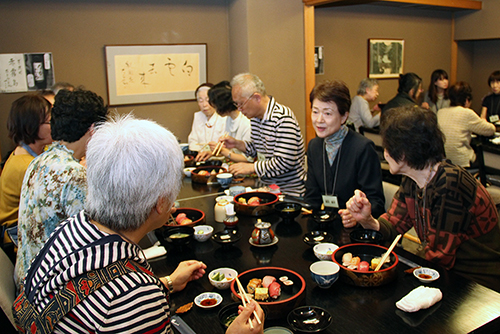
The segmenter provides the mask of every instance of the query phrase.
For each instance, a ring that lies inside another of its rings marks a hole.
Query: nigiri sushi
[[[272,276],[265,276],[262,280],[262,287],[268,288],[271,284],[272,283],[276,281],[276,278]]]
[[[277,281],[273,282],[269,285],[268,290],[269,296],[274,299],[278,298],[280,296],[281,292],[281,286]]]
[[[250,294],[254,294],[256,289],[256,288],[261,287],[261,284],[262,280],[260,279],[255,278],[250,280],[247,286],[247,292]]]
[[[253,206],[258,206],[260,203],[260,198],[255,196],[253,197],[251,197],[248,201],[248,205]]]

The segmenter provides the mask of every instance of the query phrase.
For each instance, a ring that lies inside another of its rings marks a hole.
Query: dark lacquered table
[[[191,259],[203,261],[207,266],[207,272],[220,267],[232,267],[240,273],[252,268],[270,266],[287,268],[296,272],[304,278],[306,283],[306,296],[303,305],[312,305],[324,308],[333,316],[332,324],[321,333],[465,333],[473,331],[477,333],[492,333],[500,328],[500,294],[452,272],[447,271],[428,262],[406,251],[400,247],[396,247],[395,251],[403,260],[407,259],[421,265],[436,268],[442,276],[436,281],[426,285],[439,288],[443,294],[443,299],[431,308],[413,313],[406,313],[396,308],[395,303],[415,288],[422,284],[412,275],[403,272],[410,267],[400,262],[397,269],[398,278],[388,285],[372,288],[355,287],[338,281],[329,289],[321,289],[311,280],[309,266],[317,260],[311,247],[303,242],[303,235],[310,230],[326,230],[334,236],[334,242],[339,245],[350,243],[349,231],[343,228],[340,221],[328,226],[318,225],[309,215],[301,215],[292,222],[284,222],[276,213],[260,218],[272,223],[272,227],[279,239],[278,244],[268,247],[254,247],[248,241],[257,218],[239,215],[239,230],[243,236],[233,247],[223,248],[212,240],[202,243],[193,240],[189,245],[181,249],[169,248],[167,255],[150,261],[155,273],[160,276],[169,274],[174,270],[180,261]],[[198,281],[190,282],[184,290],[171,295],[170,303],[172,311],[191,301],[201,292],[214,291],[220,293],[224,299],[220,306],[212,309],[201,309],[195,306],[188,312],[182,315],[182,319],[197,333],[224,333],[218,322],[217,313],[223,306],[232,302],[230,290],[218,290],[212,286],[206,275]],[[213,226],[215,231],[224,230],[224,224],[214,222],[213,211],[216,197],[224,190],[218,186],[192,184],[190,179],[186,178],[178,199],[181,207],[193,207],[203,210],[206,214],[206,223]],[[284,319],[266,321],[265,327],[280,326],[291,328]],[[146,248],[150,240],[146,237],[140,244]],[[253,180],[245,180],[245,185],[252,185]]]

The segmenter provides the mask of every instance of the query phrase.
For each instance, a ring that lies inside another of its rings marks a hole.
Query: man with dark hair
[[[417,105],[419,97],[423,91],[422,84],[422,80],[417,74],[410,72],[411,73],[402,74],[399,79],[398,94],[385,105],[382,110],[382,113],[392,108],[394,108],[409,105]]]
[[[93,132],[94,124],[105,120],[107,113],[107,107],[103,104],[103,99],[93,92],[84,90],[71,91],[62,89],[56,96],[51,119],[51,133],[54,143],[43,153],[34,159],[26,171],[21,191],[19,210],[18,235],[18,249],[15,272],[15,281],[18,287],[22,282],[31,262],[60,221],[82,210],[86,195],[86,170],[79,162],[81,158],[85,156],[86,145]]]

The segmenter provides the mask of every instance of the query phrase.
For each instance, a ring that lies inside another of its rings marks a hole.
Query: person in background
[[[453,164],[464,167],[476,167],[476,155],[470,144],[472,133],[485,136],[493,136],[495,132],[495,126],[478,116],[475,111],[470,108],[472,97],[472,90],[469,84],[465,82],[458,82],[451,86],[448,93],[450,100],[450,107],[439,110],[437,115],[438,123],[446,138],[445,147],[446,156]]]
[[[495,290],[500,292],[500,231],[498,223],[498,212],[487,190],[470,174],[464,169],[444,160],[444,145],[445,137],[438,124],[437,119],[442,110],[437,115],[432,111],[416,106],[407,106],[389,110],[381,117],[381,133],[385,157],[389,165],[391,173],[404,175],[400,188],[396,193],[388,211],[376,220],[372,214],[370,201],[362,191],[357,189],[347,204],[347,210],[341,210],[342,222],[346,228],[353,228],[357,222],[365,228],[380,231],[387,241],[392,241],[399,234],[403,234],[413,227],[425,248],[425,258],[430,261],[468,277]]]
[[[422,86],[422,80],[417,74],[410,72],[411,73],[402,74],[399,79],[398,94],[385,105],[382,110],[382,115],[386,111],[392,108],[409,105],[418,105],[418,100],[420,96],[423,91]]]
[[[209,149],[208,143],[215,141],[221,136],[223,135],[226,124],[226,119],[220,116],[216,113],[214,108],[209,104],[208,91],[214,85],[211,83],[203,83],[196,89],[195,94],[200,111],[195,112],[191,131],[188,137],[189,148],[191,151],[200,152]]]
[[[136,119],[130,115],[117,118],[98,126],[88,145],[87,155],[88,177],[88,194],[85,209],[62,222],[39,253],[29,270],[24,288],[14,304],[14,315],[19,326],[29,332],[35,313],[24,314],[28,304],[41,310],[66,292],[63,298],[73,308],[63,309],[63,303],[57,303],[50,319],[53,333],[174,333],[170,320],[170,299],[175,298],[173,293],[183,290],[189,282],[200,278],[205,274],[206,266],[203,262],[191,260],[181,262],[173,273],[164,277],[155,277],[138,243],[151,231],[161,227],[175,209],[173,205],[182,184],[183,155],[174,135],[153,121]],[[260,325],[251,313],[255,310],[263,321],[265,316],[257,302],[251,300],[229,327],[226,334],[263,334],[264,321]],[[96,287],[74,305],[69,300],[68,285],[78,291]],[[103,271],[120,273],[98,285],[95,278],[105,276],[95,274]],[[87,278],[92,284],[77,284]],[[253,331],[249,326],[248,321],[253,322]]]
[[[312,107],[311,120],[317,136],[309,142],[307,153],[307,160],[308,168],[307,173],[305,201],[315,209],[319,209],[323,203],[325,208],[344,209],[347,201],[356,189],[362,189],[367,195],[373,205],[373,212],[383,214],[385,202],[382,184],[382,175],[379,158],[372,141],[352,130],[348,129],[345,123],[349,115],[349,110],[351,102],[349,90],[345,83],[338,81],[327,81],[316,86],[310,93],[310,100]]]
[[[51,90],[43,90],[38,93],[48,101],[52,104],[50,105],[53,106],[55,99],[55,93]]]
[[[208,92],[209,102],[219,115],[226,118],[226,123],[225,134],[237,139],[246,141],[250,141],[250,120],[241,113],[237,108],[231,96],[231,87],[229,81],[223,81],[211,87]],[[235,148],[231,150],[224,147],[220,150],[220,154],[228,160],[239,162],[246,162],[251,161],[251,159]],[[199,153],[196,158],[196,161],[205,161],[211,157],[219,141],[209,141],[210,151],[206,150]]]
[[[304,167],[305,154],[303,137],[298,123],[293,113],[288,107],[278,104],[273,96],[268,96],[264,85],[259,77],[250,73],[242,73],[235,76],[231,81],[232,91],[232,97],[238,108],[245,116],[251,120],[251,137],[250,141],[239,140],[229,136],[220,139],[228,149],[236,148],[251,157],[257,158],[257,162],[240,162],[229,166],[229,172],[238,175],[248,175],[255,172],[264,184],[275,184],[279,186],[282,193],[293,196],[303,196],[305,189],[304,181],[306,174]]]
[[[75,87],[71,84],[67,82],[56,82],[51,88],[55,95],[61,90],[65,90],[74,91],[75,89]]]
[[[448,76],[447,72],[441,69],[437,69],[431,74],[431,78],[428,91],[425,94],[424,99],[424,103],[422,106],[433,111],[437,113],[440,109],[450,107],[450,101],[448,97]]]
[[[482,103],[481,118],[489,121],[493,123],[500,121],[499,115],[500,117],[500,71],[495,71],[488,77],[488,84],[491,90],[491,94],[487,95],[483,100]]]
[[[10,111],[7,122],[8,136],[17,145],[6,162],[0,180],[0,225],[5,228],[16,226],[18,221],[18,215],[20,196],[23,179],[26,171],[32,160],[43,152],[45,146],[52,142],[50,122],[52,105],[40,95],[30,94],[21,97],[13,102]],[[11,242],[7,235],[1,236],[5,243]]]
[[[104,121],[107,115],[107,107],[103,104],[103,99],[91,91],[81,90],[71,91],[62,89],[56,96],[55,103],[51,115],[51,133],[54,143],[44,152],[33,160],[26,172],[21,191],[19,210],[18,235],[18,249],[15,270],[15,282],[19,288],[31,262],[55,228],[61,221],[83,209],[86,193],[86,169],[78,162],[86,153],[86,145],[94,130],[94,124]]]
[[[380,122],[380,113],[381,109],[377,103],[371,111],[370,109],[369,102],[375,101],[379,95],[378,91],[379,87],[378,81],[374,79],[366,78],[360,82],[357,92],[357,95],[352,99],[352,103],[349,112],[349,121],[354,124],[356,131],[358,131],[361,126],[369,128],[373,128],[378,126]]]

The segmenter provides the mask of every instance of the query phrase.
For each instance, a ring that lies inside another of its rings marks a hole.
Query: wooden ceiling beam
[[[321,6],[325,5],[338,6],[354,5],[367,4],[376,2],[383,3],[408,4],[416,5],[440,7],[454,9],[463,9],[478,10],[482,9],[482,2],[473,0],[303,0],[303,3],[308,6]]]

